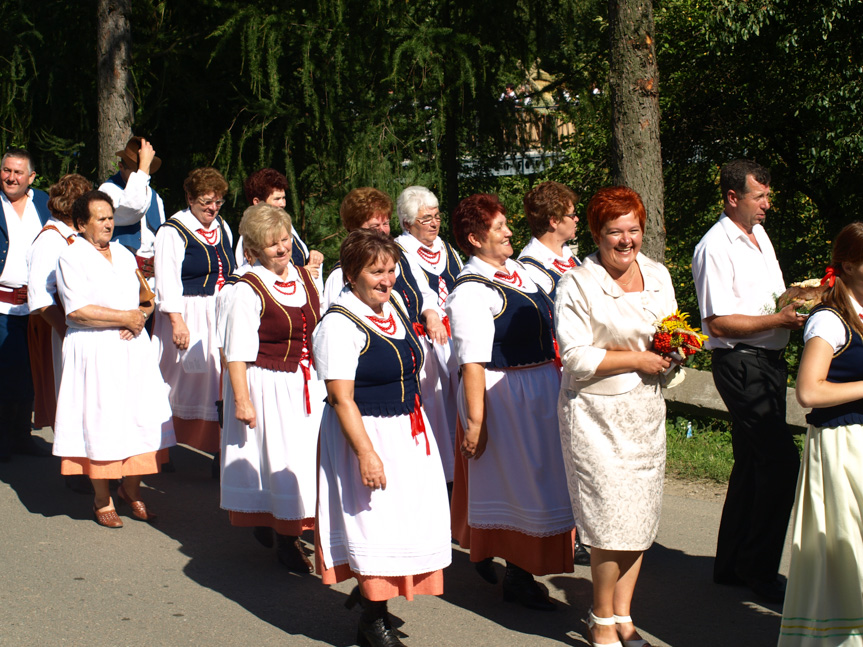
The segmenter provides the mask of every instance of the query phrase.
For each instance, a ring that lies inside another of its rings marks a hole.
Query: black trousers
[[[776,579],[794,499],[799,466],[799,454],[786,421],[787,366],[777,352],[738,347],[732,350],[713,350],[712,368],[715,385],[732,417],[732,441],[734,462],[720,524],[714,570],[714,581],[729,583],[739,580],[768,582]]]

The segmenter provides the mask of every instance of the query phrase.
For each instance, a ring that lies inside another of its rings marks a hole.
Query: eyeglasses
[[[205,208],[213,206],[219,208],[227,201],[224,199],[213,199],[205,200],[201,198],[197,198],[197,203],[201,206]]]
[[[444,213],[439,212],[438,214],[425,216],[421,218],[416,218],[415,222],[421,225],[425,226],[430,225],[433,221],[440,223],[444,220]]]
[[[573,213],[565,214],[561,217],[564,218],[573,218],[573,219],[577,218],[577,214],[575,212],[571,212]]]

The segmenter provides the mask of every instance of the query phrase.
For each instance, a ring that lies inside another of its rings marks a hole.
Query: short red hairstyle
[[[495,217],[498,213],[506,215],[506,209],[495,194],[475,194],[462,200],[455,209],[451,217],[454,237],[459,248],[468,256],[472,256],[475,252],[474,246],[470,243],[469,235],[473,234],[478,240],[485,240]]]
[[[343,225],[348,232],[358,229],[369,220],[379,214],[383,215],[388,219],[392,216],[393,203],[388,195],[373,187],[360,187],[350,191],[341,203],[339,211]]]
[[[594,240],[598,240],[603,227],[607,223],[632,212],[637,217],[642,233],[645,229],[646,213],[644,205],[638,193],[626,186],[613,186],[599,189],[589,202],[587,208],[587,218],[589,227]]]
[[[264,168],[252,174],[245,180],[243,188],[248,204],[252,205],[255,198],[262,202],[266,202],[267,198],[276,190],[281,190],[287,193],[289,184],[286,177],[281,173],[271,168]]]

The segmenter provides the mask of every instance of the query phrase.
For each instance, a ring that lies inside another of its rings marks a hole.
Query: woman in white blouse
[[[155,246],[155,280],[158,309],[154,323],[153,338],[158,347],[162,375],[171,388],[171,403],[178,442],[215,454],[219,451],[219,429],[216,402],[221,399],[220,388],[221,369],[216,321],[216,297],[228,277],[236,268],[230,229],[218,215],[229,186],[223,177],[215,168],[197,168],[183,181],[188,208],[173,215],[157,232]]]
[[[442,310],[449,292],[453,289],[455,280],[462,268],[462,262],[456,250],[439,236],[442,220],[437,197],[425,187],[411,185],[401,193],[397,201],[397,212],[403,233],[394,239],[405,255],[413,260],[417,269],[417,281],[425,281],[437,297],[437,305]],[[451,482],[453,478],[454,444],[457,412],[456,397],[458,386],[458,367],[451,338],[442,343],[434,343],[423,335],[427,357],[420,377],[424,401],[424,409],[431,423],[441,456],[447,481]],[[448,320],[444,318],[444,324],[448,329]]]
[[[796,396],[803,407],[812,407],[797,490],[793,528],[793,547],[779,640],[779,647],[844,646],[862,645],[860,619],[863,615],[863,457],[863,222],[854,222],[842,229],[835,239],[831,262],[824,281],[830,283],[820,305],[812,310],[804,330],[805,343],[797,379]]]
[[[459,248],[470,256],[446,303],[462,379],[459,394],[459,424],[452,504],[453,536],[467,549],[481,576],[492,584],[498,580],[491,562],[495,556],[505,559],[504,599],[538,610],[554,610],[554,605],[533,576],[573,571],[572,511],[569,503],[556,414],[556,400],[561,376],[555,362],[550,278],[542,286],[534,282],[519,262],[512,260],[511,232],[506,223],[505,208],[494,195],[478,194],[462,200],[453,214],[453,231]]]
[[[50,187],[47,206],[52,215],[27,252],[28,276],[27,288],[28,304],[31,315],[28,336],[35,394],[34,405],[34,423],[36,428],[54,425],[56,410],[56,398],[62,371],[62,344],[66,329],[65,314],[57,298],[56,272],[57,260],[63,250],[75,240],[77,232],[72,225],[71,208],[76,199],[94,188],[90,181],[78,174],[66,174]]]
[[[316,561],[325,585],[355,577],[360,584],[348,601],[348,607],[360,600],[363,606],[357,637],[357,644],[394,647],[403,645],[391,628],[386,601],[401,595],[411,600],[415,594],[441,595],[443,591],[443,569],[451,562],[451,541],[446,486],[438,452],[422,407],[418,376],[424,353],[403,303],[393,289],[400,252],[393,240],[381,232],[359,229],[351,232],[341,246],[340,263],[348,285],[327,312],[314,334],[314,355],[320,379],[325,380],[328,396],[322,418],[320,435],[318,508],[316,534]]]
[[[283,209],[264,203],[246,209],[239,227],[247,253],[253,260],[251,268],[237,281],[226,317],[224,345],[228,373],[222,439],[221,507],[229,511],[232,526],[256,527],[256,538],[271,547],[273,530],[278,537],[278,558],[289,570],[309,574],[313,567],[298,544],[299,534],[314,527],[316,488],[316,447],[325,387],[317,378],[311,359],[311,336],[320,318],[320,301],[314,280],[307,268],[295,266],[292,260],[291,218]]]
[[[72,213],[74,225],[80,232],[78,238],[61,252],[57,266],[57,287],[65,312],[67,328],[63,348],[63,373],[58,397],[53,453],[62,457],[61,472],[65,475],[85,474],[91,479],[95,493],[93,512],[96,522],[108,528],[122,528],[109,491],[109,479],[124,478],[116,493],[132,510],[133,516],[144,521],[154,521],[155,515],[140,498],[141,475],[158,473],[161,462],[167,460],[166,448],[175,443],[166,387],[152,354],[144,324],[153,307],[151,302],[139,305],[139,284],[135,257],[121,244],[111,241],[113,230],[113,206],[109,196],[99,191],[89,191],[73,203]]]
[[[555,309],[558,345],[564,367],[559,402],[560,427],[573,512],[582,541],[590,546],[594,604],[589,617],[592,644],[620,646],[619,637],[627,647],[646,646],[632,623],[629,610],[644,551],[653,543],[658,527],[665,462],[665,405],[660,388],[662,376],[672,360],[651,350],[655,322],[677,310],[669,272],[640,253],[646,215],[640,196],[627,187],[611,187],[599,190],[587,206],[587,220],[598,250],[583,260],[582,265],[566,273],[558,283]]]

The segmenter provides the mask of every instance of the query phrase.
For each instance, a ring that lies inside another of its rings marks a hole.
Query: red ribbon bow
[[[828,265],[825,270],[825,275],[821,281],[821,285],[827,283],[831,289],[834,285],[836,276],[837,276],[833,265]]]

